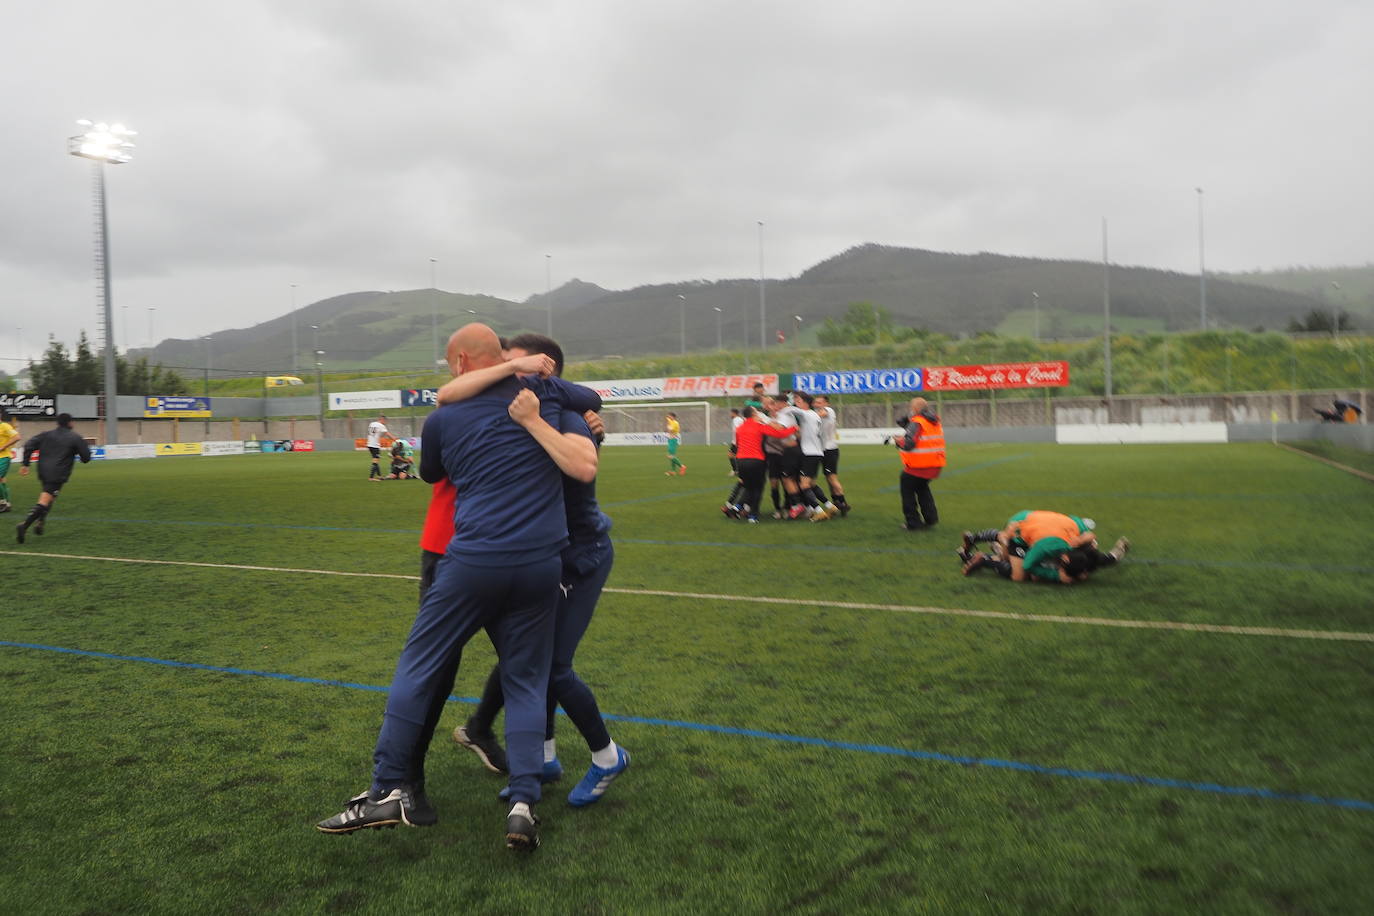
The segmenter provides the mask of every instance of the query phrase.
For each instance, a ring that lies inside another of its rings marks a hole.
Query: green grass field
[[[507,912],[1353,912],[1368,909],[1374,846],[1374,490],[1369,482],[1272,445],[1089,447],[959,445],[953,435],[949,469],[934,486],[943,518],[935,532],[899,531],[896,457],[880,447],[846,447],[841,470],[855,513],[827,524],[727,522],[717,509],[728,487],[723,449],[684,448],[688,476],[666,480],[658,449],[606,449],[598,488],[616,524],[617,564],[577,663],[635,762],[599,805],[576,811],[563,798],[588,761],[584,744],[561,719],[560,755],[569,773],[541,802],[544,848],[524,858],[503,848],[499,781],[447,738],[471,707],[452,702],[429,755],[429,791],[442,816],[439,826],[324,837],[311,827],[365,785],[390,673],[415,611],[418,530],[429,488],[418,482],[367,483],[365,455],[296,454],[97,463],[77,469],[41,537],[0,542],[7,596],[0,618],[1,910],[18,913]],[[1023,507],[1092,515],[1106,544],[1125,533],[1136,545],[1124,564],[1078,587],[1015,585],[986,572],[964,579],[953,554],[961,529],[997,525]],[[481,636],[467,650],[454,693],[475,696],[494,656]],[[35,499],[35,480],[9,474],[20,512]],[[1108,625],[1141,621],[1217,626],[1211,630]]]

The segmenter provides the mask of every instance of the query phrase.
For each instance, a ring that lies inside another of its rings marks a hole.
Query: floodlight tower
[[[93,162],[95,222],[97,243],[95,258],[96,278],[101,290],[102,306],[100,320],[104,346],[104,404],[105,436],[107,444],[118,444],[118,424],[116,366],[112,308],[106,198],[104,178],[105,164],[117,165],[131,161],[134,144],[128,139],[137,133],[118,123],[110,124],[82,119],[76,122],[85,129],[84,133],[69,137],[68,150],[71,155],[89,159]]]

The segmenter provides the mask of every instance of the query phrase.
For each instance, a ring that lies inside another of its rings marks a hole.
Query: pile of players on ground
[[[755,394],[742,409],[731,409],[735,440],[731,443],[730,474],[737,482],[722,508],[723,515],[757,524],[765,481],[769,484],[774,519],[806,519],[816,523],[848,514],[851,509],[838,476],[839,453],[835,413],[826,397],[798,391],[776,396],[762,394],[762,386],[755,386]],[[829,497],[819,485],[822,473],[830,489]]]

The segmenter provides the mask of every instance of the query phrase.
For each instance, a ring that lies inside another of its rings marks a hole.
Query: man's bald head
[[[460,328],[450,337],[446,351],[446,358],[454,375],[498,364],[503,361],[500,338],[490,327],[480,323],[471,323]]]
[[[914,397],[910,403],[910,415],[915,416],[925,411],[928,405],[928,401],[922,397]]]

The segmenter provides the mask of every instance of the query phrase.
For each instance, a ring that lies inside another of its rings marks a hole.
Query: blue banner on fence
[[[813,394],[829,394],[921,391],[923,386],[923,370],[919,368],[904,368],[808,373],[794,374],[793,388]]]
[[[211,399],[207,397],[169,396],[146,397],[143,415],[146,418],[208,418],[212,416]]]
[[[432,388],[424,389],[401,389],[402,407],[437,407],[437,389]]]

